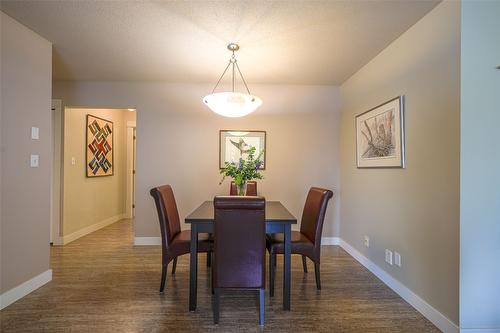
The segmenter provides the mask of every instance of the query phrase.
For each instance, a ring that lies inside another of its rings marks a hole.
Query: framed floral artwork
[[[259,169],[264,170],[266,166],[266,131],[248,130],[220,130],[219,135],[219,167],[221,170],[224,166],[225,162],[234,163],[238,163],[241,158],[246,159],[250,148],[255,147],[255,156],[256,156],[263,152],[262,160],[263,162]]]

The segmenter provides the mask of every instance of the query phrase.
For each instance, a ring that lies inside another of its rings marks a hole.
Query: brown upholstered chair
[[[214,318],[214,324],[219,322],[219,305],[220,293],[222,289],[259,289],[259,324],[264,325],[264,304],[266,240],[265,227],[265,201],[264,197],[248,196],[219,196],[214,199],[215,220],[214,225],[214,251],[213,274],[214,300],[213,308]]]
[[[255,181],[247,181],[247,185],[246,194],[248,196],[257,196],[257,182]],[[237,190],[236,183],[235,185],[234,181],[231,181],[230,191],[230,195],[232,196],[237,195],[238,191]]]
[[[320,261],[321,239],[323,224],[328,203],[333,195],[332,191],[320,188],[312,187],[309,191],[303,211],[300,229],[300,231],[292,231],[291,254],[301,254],[304,272],[307,272],[306,258],[310,259],[314,262],[315,268],[316,285],[318,290],[321,290],[320,275]],[[276,264],[276,254],[284,254],[284,249],[283,234],[272,234],[267,237],[267,248],[270,254],[270,260],[269,264],[270,270],[270,296],[274,296],[274,284]]]
[[[154,198],[157,209],[159,219],[162,242],[162,271],[160,289],[161,294],[164,290],[168,265],[173,259],[172,274],[175,274],[177,261],[177,257],[184,254],[190,253],[190,230],[181,231],[179,215],[173,191],[170,185],[163,185],[165,186],[156,187],[150,190],[150,194]],[[198,252],[207,252],[207,256],[210,256],[210,252],[213,244],[208,239],[208,235],[199,234]]]

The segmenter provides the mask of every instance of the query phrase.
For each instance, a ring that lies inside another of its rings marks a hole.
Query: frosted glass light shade
[[[262,104],[262,100],[256,96],[242,93],[232,92],[222,92],[220,93],[215,93],[208,95],[203,98],[203,102],[214,112],[225,117],[240,117],[248,115],[254,111]]]

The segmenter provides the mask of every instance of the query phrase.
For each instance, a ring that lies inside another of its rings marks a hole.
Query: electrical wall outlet
[[[77,158],[73,157],[71,159],[71,165],[76,165],[76,159]]]
[[[370,245],[370,241],[369,236],[364,236],[364,245],[365,247],[369,247]]]
[[[393,252],[391,250],[387,249],[385,251],[385,260],[389,265],[393,265]]]
[[[394,252],[394,263],[396,266],[401,267],[402,263],[401,259],[401,255],[397,252]]]

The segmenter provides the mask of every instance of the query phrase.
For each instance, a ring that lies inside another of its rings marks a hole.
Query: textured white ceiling
[[[240,43],[241,49],[238,53],[239,64],[247,80],[252,83],[313,84],[340,84],[354,73],[435,6],[439,1],[201,1],[9,1],[1,0],[0,9],[54,43],[54,79],[66,80],[147,80],[177,82],[215,82],[225,66],[230,54],[226,49],[227,43],[233,41]]]

